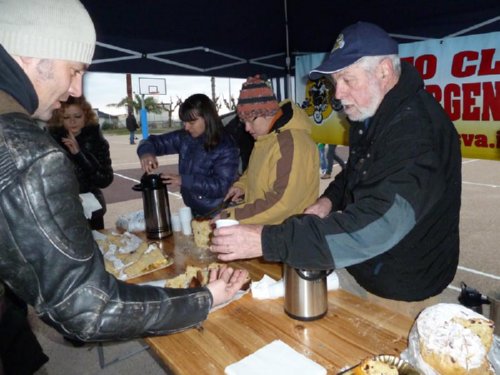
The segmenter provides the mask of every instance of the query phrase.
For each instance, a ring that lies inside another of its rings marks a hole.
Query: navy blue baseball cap
[[[327,75],[337,72],[351,65],[364,56],[374,56],[398,54],[398,43],[386,32],[381,28],[374,24],[360,21],[343,29],[337,38],[334,46],[329,56],[324,62],[309,73],[309,79],[315,80]]]

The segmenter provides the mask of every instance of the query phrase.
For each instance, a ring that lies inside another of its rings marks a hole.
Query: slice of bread
[[[361,362],[361,364],[356,367],[352,370],[353,375],[398,375],[398,370],[396,366],[391,364],[386,363],[372,358],[367,358]]]
[[[220,268],[223,264],[214,262],[204,267],[200,267],[196,266],[188,265],[185,272],[173,278],[166,280],[165,287],[174,288],[184,288],[200,286],[204,286],[208,284],[209,280],[209,274],[210,270]]]
[[[212,231],[211,219],[204,220],[198,219],[193,219],[191,223],[195,243],[197,247],[202,248],[208,248],[210,245],[210,239]]]

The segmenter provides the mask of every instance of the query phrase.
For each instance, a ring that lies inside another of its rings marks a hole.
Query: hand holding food
[[[240,269],[234,269],[230,267],[221,267],[221,268],[210,271],[210,281],[207,287],[213,295],[213,301],[212,308],[231,300],[239,290],[242,289],[243,285],[248,282],[248,271]]]

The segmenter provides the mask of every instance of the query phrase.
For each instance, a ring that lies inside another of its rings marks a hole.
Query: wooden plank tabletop
[[[277,339],[281,340],[297,351],[325,367],[329,374],[334,374],[344,367],[356,364],[367,356],[381,354],[397,355],[407,347],[407,338],[413,319],[369,302],[342,290],[328,292],[328,314],[320,320],[305,322],[292,319],[286,315],[283,309],[283,298],[271,300],[259,300],[253,299],[250,292],[227,306],[211,313],[200,329],[191,329],[180,333],[145,339],[160,359],[177,375],[206,374],[223,374],[225,367],[253,353],[257,350]],[[162,251],[174,258],[174,265],[168,268],[130,281],[141,282],[172,277],[184,271],[186,264],[206,264],[217,260],[203,250],[195,248],[191,238],[177,234],[161,242]],[[277,280],[281,277],[281,265],[254,259],[254,260],[235,262],[234,265],[248,269],[252,280],[259,280],[265,273]]]
[[[243,358],[278,338],[306,356],[325,367],[329,374],[334,374],[347,365],[353,365],[369,355],[384,354],[398,355],[407,345],[407,335],[411,325],[411,319],[367,302],[345,291],[339,290],[329,292],[329,311],[324,318],[310,322],[303,322],[289,318],[283,311],[283,298],[272,300],[255,300],[248,294],[227,306],[210,314],[200,330],[193,329],[172,335],[145,339],[162,361],[177,374],[223,374],[225,367]]]

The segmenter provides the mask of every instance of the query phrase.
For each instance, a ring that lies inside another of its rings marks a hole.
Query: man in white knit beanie
[[[174,289],[138,286],[121,282],[105,271],[103,258],[88,226],[78,194],[78,185],[71,162],[47,133],[40,129],[34,119],[47,120],[55,109],[70,96],[79,97],[82,93],[82,76],[92,59],[96,38],[94,26],[88,13],[79,0],[0,0],[0,283],[5,284],[7,294],[22,302],[33,306],[38,316],[65,336],[74,340],[89,341],[115,340],[166,334],[197,326],[207,317],[210,309],[231,299],[247,279],[248,272],[226,268],[213,275],[209,284],[205,287],[186,289]],[[47,359],[43,356],[37,361],[33,360],[33,352],[17,334],[6,335],[2,329],[9,323],[2,311],[4,293],[0,292],[0,373],[34,373]],[[13,363],[12,356],[23,351],[29,359],[17,361],[18,368]],[[8,354],[2,351],[6,344],[9,348]],[[17,342],[20,347],[12,347],[11,342]]]
[[[30,112],[36,118],[43,120],[49,119],[54,109],[59,107],[59,101],[65,101],[69,95],[77,97],[81,95],[82,85],[82,75],[92,59],[95,47],[96,37],[94,26],[90,17],[86,10],[80,2],[75,0],[0,0],[0,43],[7,52],[21,67],[30,78],[38,95],[38,106],[34,112]]]

